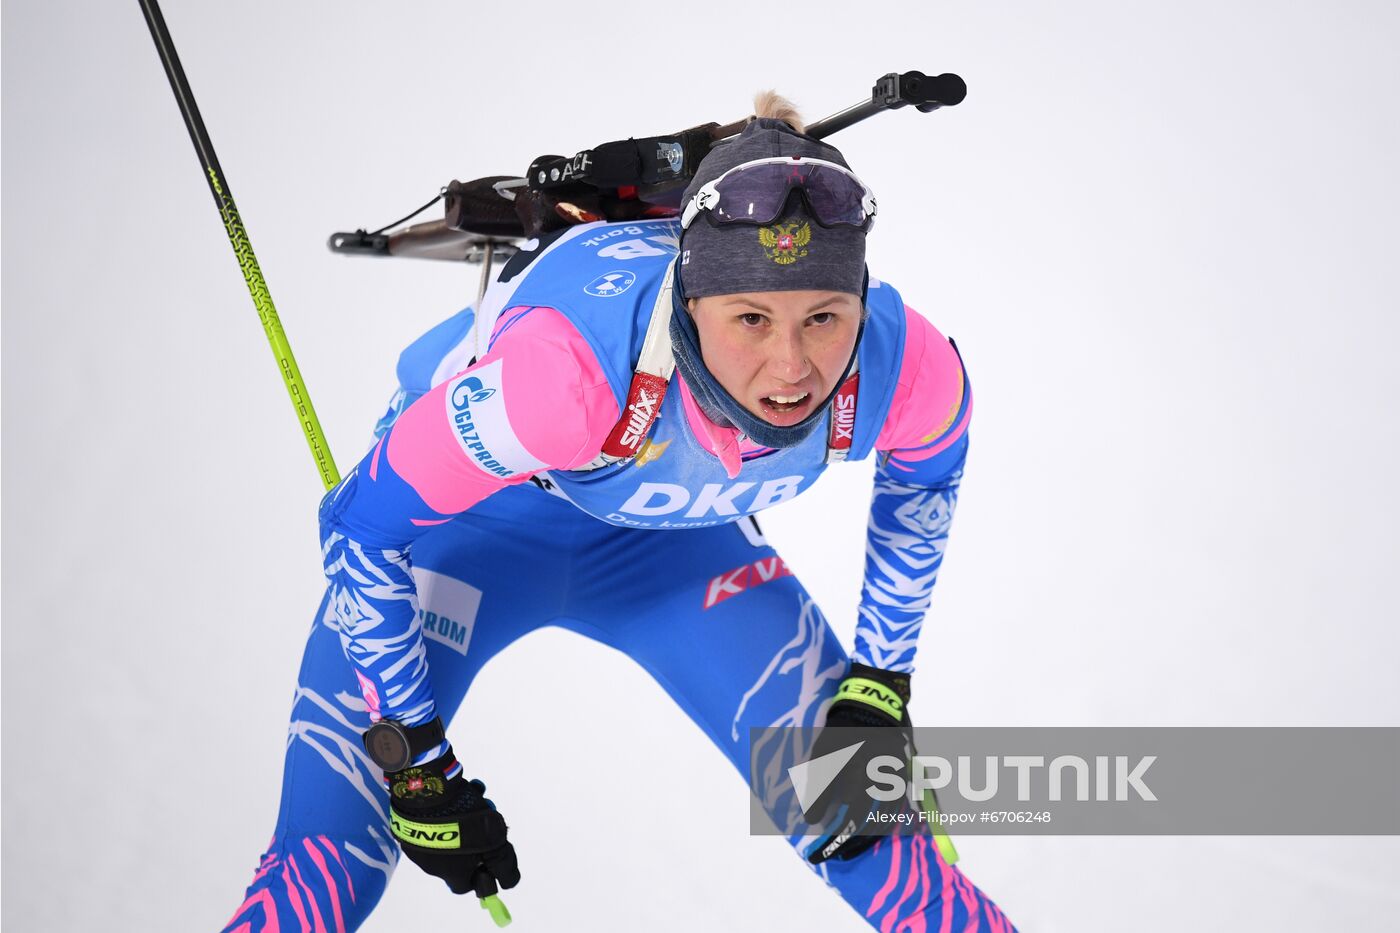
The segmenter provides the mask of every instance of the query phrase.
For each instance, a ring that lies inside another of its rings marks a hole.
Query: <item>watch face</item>
[[[396,723],[380,722],[371,727],[365,737],[366,749],[372,760],[387,772],[398,771],[408,766],[411,761],[409,745],[406,737],[401,728]]]

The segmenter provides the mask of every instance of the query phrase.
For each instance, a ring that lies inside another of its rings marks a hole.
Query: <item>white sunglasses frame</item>
[[[859,184],[863,191],[861,205],[867,220],[872,223],[877,213],[877,202],[873,192],[866,183],[845,166],[827,160],[795,156],[778,156],[754,160],[736,165],[700,188],[686,205],[681,220],[681,229],[686,230],[702,211],[718,207],[720,195],[717,189],[718,184],[729,175],[740,170],[764,164],[782,164],[811,165],[833,169],[849,177]]]

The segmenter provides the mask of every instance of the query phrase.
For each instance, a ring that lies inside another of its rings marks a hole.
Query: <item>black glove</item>
[[[507,839],[507,824],[489,799],[484,798],[485,786],[480,780],[464,780],[450,749],[445,755],[423,765],[413,766],[386,775],[390,791],[391,829],[406,856],[426,873],[443,879],[454,894],[473,892],[483,898],[497,893],[498,887],[510,889],[520,881],[515,851]],[[452,778],[445,777],[449,770],[458,771]]]
[[[806,849],[806,858],[815,865],[831,858],[847,860],[871,848],[881,836],[890,834],[892,824],[881,819],[881,815],[909,809],[905,799],[886,802],[874,800],[864,793],[866,766],[876,756],[892,756],[908,763],[913,752],[907,707],[910,697],[910,675],[882,670],[853,662],[829,709],[825,726],[815,740],[809,761],[834,752],[859,741],[863,744],[842,773],[859,775],[860,779],[835,780],[803,815],[808,823],[824,827],[826,832]],[[866,730],[852,733],[851,728]]]

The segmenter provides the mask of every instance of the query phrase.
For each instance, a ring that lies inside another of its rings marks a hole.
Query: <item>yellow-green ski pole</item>
[[[302,383],[301,376],[230,191],[156,0],[140,0],[141,6],[236,256],[321,476],[325,488],[330,489],[339,483],[339,476],[307,391]],[[494,891],[488,895],[482,895],[480,901],[498,927],[511,922],[510,913]]]
[[[339,476],[326,441],[251,245],[193,96],[156,0],[140,0],[141,6],[222,219],[227,233],[310,448],[325,488],[330,489],[339,482]]]
[[[959,855],[951,839],[943,827],[940,818],[941,813],[938,804],[936,794],[930,789],[925,789],[922,798],[922,809],[925,819],[930,827],[938,851],[948,865],[956,864],[959,859]]]
[[[479,899],[479,903],[482,908],[487,910],[491,918],[497,927],[504,927],[509,925],[513,919],[509,911],[499,897],[499,887],[494,878],[484,868],[477,871],[472,880],[474,890]]]

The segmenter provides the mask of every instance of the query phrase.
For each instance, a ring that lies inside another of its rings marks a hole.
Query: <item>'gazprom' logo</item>
[[[445,409],[454,434],[460,446],[472,463],[491,476],[506,478],[537,471],[545,465],[525,448],[516,434],[506,409],[505,394],[502,388],[502,360],[495,360],[457,377],[447,384]]]
[[[452,419],[460,443],[469,455],[486,471],[501,477],[508,477],[514,474],[497,460],[481,441],[471,408],[471,403],[484,401],[495,394],[495,388],[485,388],[480,379],[469,376],[454,386],[449,395],[449,404],[453,412]]]
[[[457,391],[466,393],[470,402],[482,402],[496,393],[494,388],[485,388],[481,380],[474,377],[467,377],[459,387]],[[460,409],[465,403],[459,404],[459,400],[454,400],[454,406]]]
[[[440,644],[462,656],[466,656],[471,640],[482,596],[482,591],[454,577],[417,567],[412,570],[420,605],[418,616],[424,638]]]

